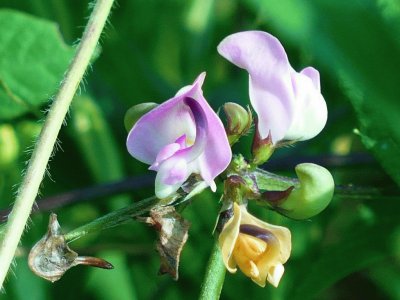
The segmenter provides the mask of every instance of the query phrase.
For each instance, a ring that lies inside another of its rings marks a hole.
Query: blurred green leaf
[[[396,251],[393,242],[397,235],[398,214],[396,210],[398,198],[387,199],[383,206],[379,199],[361,205],[354,203],[353,208],[342,202],[342,208],[332,220],[328,230],[324,234],[324,241],[302,258],[296,269],[296,275],[293,279],[288,299],[314,299],[318,294],[350,274],[380,263],[385,259],[393,256]],[[369,211],[367,215],[364,210]]]
[[[373,266],[368,272],[369,277],[373,280],[375,284],[379,286],[386,294],[390,299],[396,300],[400,299],[400,274],[398,270],[398,264],[389,261],[384,263],[379,263]]]
[[[115,139],[109,125],[97,103],[88,96],[76,96],[71,109],[71,127],[68,128],[69,132],[76,142],[82,155],[83,156],[94,179],[99,182],[106,182],[115,181],[123,178],[125,174],[119,150],[119,145]],[[112,208],[116,209],[126,205],[130,202],[129,198],[123,195],[113,197],[118,203]],[[124,145],[124,140],[119,143]],[[123,122],[121,118],[121,127]]]
[[[8,120],[16,117],[28,111],[32,110],[39,114],[39,106],[45,103],[52,95],[58,86],[74,52],[73,48],[68,46],[64,43],[58,30],[56,24],[20,12],[7,9],[2,9],[0,12],[0,119],[4,119]]]
[[[23,257],[17,259],[17,263],[14,271],[18,279],[17,281],[14,277],[11,281],[10,292],[14,295],[13,299],[20,300],[24,300],[28,298],[32,300],[43,300],[48,299],[48,283],[41,278],[34,275],[27,265],[27,259],[24,255]]]
[[[110,270],[94,269],[93,267],[90,271],[88,278],[87,286],[96,297],[96,299],[103,300],[111,299],[132,300],[137,299],[136,294],[130,273],[127,266],[127,262],[124,254],[119,251],[104,251],[97,254],[100,257],[110,262],[114,265],[114,269]]]

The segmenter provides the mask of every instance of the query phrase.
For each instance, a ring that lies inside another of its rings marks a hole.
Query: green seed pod
[[[295,170],[300,182],[300,186],[294,188],[286,200],[279,204],[277,208],[278,211],[287,216],[294,219],[307,219],[316,215],[326,208],[332,199],[334,191],[334,181],[330,172],[325,168],[315,164],[309,163],[303,163],[296,166]]]
[[[127,131],[129,132],[138,120],[145,114],[155,108],[155,107],[159,105],[155,103],[143,103],[132,106],[129,110],[128,108],[124,118],[124,124]]]

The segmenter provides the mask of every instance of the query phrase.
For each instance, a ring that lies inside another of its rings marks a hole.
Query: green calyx
[[[272,141],[271,133],[269,133],[267,137],[263,138],[261,136],[258,129],[258,120],[256,117],[256,129],[253,140],[252,147],[252,157],[253,155],[252,165],[258,166],[268,161],[275,149],[274,145]]]

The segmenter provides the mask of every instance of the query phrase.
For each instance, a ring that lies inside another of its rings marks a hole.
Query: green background
[[[324,131],[316,138],[276,152],[265,169],[294,177],[294,166],[301,162],[316,162],[331,170],[338,188],[331,205],[317,217],[303,222],[288,220],[254,205],[250,205],[251,212],[269,222],[288,226],[292,232],[293,251],[279,288],[257,286],[239,272],[235,275],[227,274],[221,299],[400,299],[400,195],[398,187],[400,179],[400,3],[395,0],[330,1],[326,0],[249,0],[245,1],[223,0],[121,0],[116,4],[93,60],[71,108],[66,126],[61,129],[58,150],[50,162],[49,175],[44,180],[40,196],[44,198],[93,185],[136,176],[138,181],[148,174],[147,167],[131,158],[125,148],[126,133],[123,122],[124,113],[132,105],[143,102],[161,102],[173,96],[180,87],[192,83],[200,72],[207,71],[203,93],[216,110],[226,101],[248,104],[247,74],[230,64],[217,54],[216,46],[228,34],[244,30],[265,30],[278,37],[286,49],[292,65],[297,71],[311,64],[320,71],[322,91],[328,105],[329,119]],[[68,271],[61,280],[53,284],[34,276],[27,267],[27,252],[46,230],[49,211],[34,215],[23,238],[13,271],[8,277],[2,299],[197,299],[212,242],[211,234],[218,210],[219,195],[206,192],[196,198],[182,215],[192,223],[188,242],[183,250],[178,283],[167,276],[157,276],[159,259],[154,247],[156,233],[144,224],[135,222],[83,238],[70,245],[79,254],[103,257],[114,264],[115,270],[108,271],[79,266]],[[46,111],[73,54],[89,14],[88,1],[68,0],[1,0],[0,5],[0,208],[10,207],[35,138],[40,129]],[[86,201],[54,209],[65,232],[117,208],[152,195],[152,184],[128,193]],[[250,135],[233,148],[249,156]]]

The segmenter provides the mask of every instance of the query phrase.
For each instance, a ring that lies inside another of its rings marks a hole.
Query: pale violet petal
[[[155,193],[157,197],[161,199],[166,198],[170,196],[178,190],[182,184],[186,181],[190,174],[188,173],[186,161],[182,160],[178,160],[171,158],[161,164],[158,171],[155,182]]]
[[[290,67],[286,53],[280,42],[273,36],[265,32],[257,31],[247,31],[233,34],[227,37],[219,44],[218,49],[219,53],[227,59],[236,65],[247,70],[250,76],[250,101],[259,118],[259,131],[262,138],[266,138],[270,131],[273,142],[283,139],[286,131],[290,126],[293,115],[293,107],[294,97],[291,85],[290,74]]]
[[[258,116],[258,129],[262,138],[266,138],[270,132],[273,143],[283,139],[290,140],[306,140],[312,138],[320,132],[326,123],[327,115],[326,103],[320,92],[320,80],[318,71],[310,66],[298,73],[291,67],[284,49],[279,41],[269,33],[258,31],[246,31],[233,34],[225,38],[218,47],[219,53],[234,64],[247,70],[249,74],[249,94],[251,103]]]
[[[149,168],[149,170],[152,170],[157,171],[160,164],[161,163],[165,160],[172,156],[174,154],[180,149],[181,149],[181,145],[178,143],[171,143],[173,144],[169,144],[162,148],[159,153],[158,153],[155,161]]]

